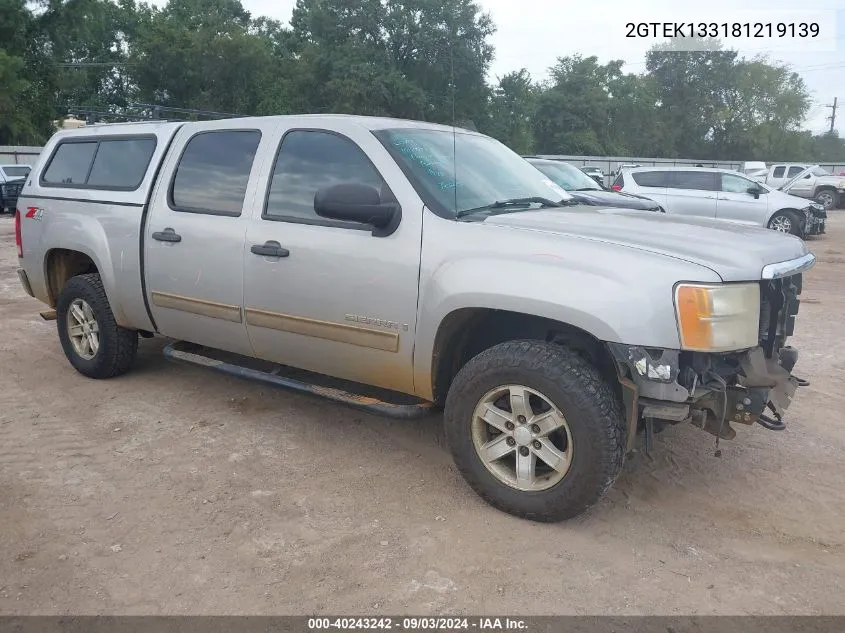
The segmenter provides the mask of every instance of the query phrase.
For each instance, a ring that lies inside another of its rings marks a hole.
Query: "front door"
[[[274,164],[268,166],[262,180],[263,205],[258,205],[248,225],[245,246],[245,316],[250,339],[257,356],[291,366],[398,391],[413,392],[413,354],[421,245],[422,202],[388,153],[367,130],[280,129],[280,147]],[[317,217],[313,199],[320,188],[346,182],[368,184],[380,190],[384,201],[397,200],[402,208],[401,221],[391,234],[380,236],[373,233],[372,226]]]
[[[242,312],[244,239],[250,209],[256,193],[258,170],[257,160],[278,124],[274,122],[249,123],[229,120],[210,125],[205,122],[201,130],[194,124],[186,124],[178,133],[162,173],[168,175],[160,180],[154,193],[144,236],[144,262],[147,298],[159,332],[167,336],[247,355],[251,352]]]
[[[716,193],[717,187],[716,172],[697,169],[698,170],[671,171],[667,195],[666,208],[668,213],[693,217],[716,218],[717,197]]]
[[[768,216],[768,192],[760,188],[758,184],[742,176],[735,174],[721,173],[717,204],[717,215],[718,219],[759,226],[765,226]],[[749,189],[757,189],[762,192],[755,198],[754,194],[749,193]]]

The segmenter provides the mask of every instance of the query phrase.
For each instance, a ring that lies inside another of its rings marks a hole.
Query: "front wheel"
[[[837,197],[836,192],[831,189],[825,189],[820,191],[819,191],[815,197],[815,201],[821,205],[827,210],[831,210],[836,207]]]
[[[769,220],[769,228],[779,232],[795,235],[800,237],[803,233],[800,220],[796,214],[790,211],[779,211]]]
[[[71,363],[80,373],[93,378],[109,378],[125,373],[130,367],[136,355],[138,342],[137,332],[118,326],[107,299],[99,274],[84,274],[72,278],[66,283],[59,296],[56,307],[58,333],[64,352]]]
[[[626,427],[618,398],[592,365],[567,348],[540,341],[511,341],[492,347],[469,361],[458,373],[448,393],[445,408],[446,437],[457,467],[474,490],[494,507],[517,516],[539,521],[559,521],[576,516],[598,501],[613,484],[623,465]]]

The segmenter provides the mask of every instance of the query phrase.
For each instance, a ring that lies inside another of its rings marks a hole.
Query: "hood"
[[[567,191],[570,195],[579,202],[592,206],[615,207],[641,210],[658,211],[659,207],[658,203],[648,198],[624,192],[609,191],[603,190],[591,190],[587,191]]]
[[[770,212],[787,206],[797,209],[802,210],[814,204],[811,199],[800,197],[778,189],[773,189],[769,188],[769,193],[763,195],[768,195],[770,202],[774,204],[770,206]]]
[[[593,240],[663,255],[703,266],[715,272],[725,281],[760,280],[764,265],[797,259],[809,252],[803,242],[796,237],[761,228],[715,220],[684,218],[660,213],[589,207],[584,206],[556,209],[517,212],[492,216],[485,219],[485,225],[540,231],[578,239]]]

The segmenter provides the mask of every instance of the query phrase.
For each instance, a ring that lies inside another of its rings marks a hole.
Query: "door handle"
[[[181,241],[181,236],[175,232],[173,228],[167,227],[163,231],[159,232],[152,232],[152,238],[158,241],[166,242],[177,243]]]
[[[269,240],[262,244],[256,244],[251,247],[251,252],[256,255],[272,257],[289,257],[289,250],[281,247],[278,241]]]

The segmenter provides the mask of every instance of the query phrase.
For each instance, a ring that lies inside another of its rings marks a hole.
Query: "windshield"
[[[569,195],[518,155],[494,139],[481,135],[450,131],[412,128],[399,128],[375,131],[375,135],[390,152],[428,207],[443,217],[453,218],[471,210],[493,210],[488,208],[498,202],[521,199],[548,199],[554,202],[572,199]],[[496,207],[496,212],[520,211],[520,205]],[[534,201],[528,201],[521,205],[522,209],[530,208]]]
[[[31,169],[29,166],[8,166],[3,168],[4,172],[8,178],[19,178],[26,177],[29,173]]]
[[[811,173],[815,176],[819,177],[823,176],[827,176],[831,175],[829,172],[824,169],[820,167],[815,167],[812,171]]]
[[[550,178],[555,183],[567,191],[600,190],[601,188],[594,180],[579,169],[567,163],[559,162],[532,162],[532,164]]]

